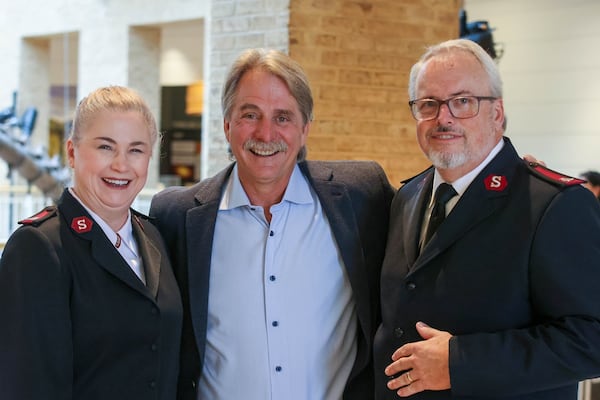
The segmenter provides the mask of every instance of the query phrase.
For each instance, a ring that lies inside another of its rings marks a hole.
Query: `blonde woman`
[[[158,232],[145,216],[131,209],[131,204],[145,184],[149,162],[158,134],[155,120],[143,99],[129,88],[112,86],[98,89],[82,100],[77,107],[72,132],[66,144],[69,165],[73,171],[73,185],[65,190],[58,203],[23,221],[21,226],[9,239],[0,262],[0,317],[3,327],[0,331],[0,385],[3,399],[145,399],[175,399],[182,312],[180,297],[165,248]]]

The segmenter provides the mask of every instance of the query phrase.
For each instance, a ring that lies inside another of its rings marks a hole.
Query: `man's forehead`
[[[465,52],[457,52],[455,53],[444,53],[428,59],[424,64],[417,77],[416,84],[416,88],[418,93],[425,91],[438,91],[443,90],[448,92],[447,95],[456,95],[477,92],[481,86],[489,84],[487,76],[484,69],[475,57]]]

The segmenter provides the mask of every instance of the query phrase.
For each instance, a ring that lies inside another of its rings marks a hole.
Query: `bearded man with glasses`
[[[412,68],[409,81],[410,109],[416,121],[418,144],[434,166],[405,182],[396,195],[391,206],[389,232],[381,279],[382,322],[375,337],[374,357],[377,400],[411,396],[415,399],[576,399],[578,381],[600,375],[600,292],[596,289],[600,276],[600,206],[591,193],[580,185],[582,181],[550,170],[535,163],[521,160],[504,132],[506,127],[500,75],[496,65],[489,55],[475,42],[459,38],[431,47]]]

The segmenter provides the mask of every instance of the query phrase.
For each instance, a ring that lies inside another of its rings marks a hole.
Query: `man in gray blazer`
[[[313,99],[306,76],[299,65],[280,52],[254,49],[243,53],[233,65],[225,81],[222,98],[224,129],[235,162],[216,175],[189,188],[169,188],[154,197],[150,211],[166,241],[183,298],[184,315],[179,392],[179,399],[267,399],[369,399],[373,397],[372,340],[379,321],[379,276],[386,241],[389,207],[394,191],[380,166],[373,162],[327,161],[305,161],[305,142],[312,118]]]

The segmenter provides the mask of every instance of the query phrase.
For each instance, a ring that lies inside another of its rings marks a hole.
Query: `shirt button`
[[[273,327],[277,327],[278,325],[278,321],[273,321],[272,324]]]
[[[404,333],[403,329],[399,328],[395,328],[394,331],[394,335],[396,338],[400,338]]]
[[[149,386],[151,389],[155,389],[156,387],[156,381],[152,380],[154,381],[150,381]]]
[[[411,291],[415,289],[416,289],[416,284],[413,282],[408,282],[406,286],[409,291]]]
[[[270,237],[274,236],[274,231],[271,230],[269,234],[269,236],[272,236]]]
[[[151,347],[151,349],[153,352],[157,350],[158,346],[156,344],[152,344]]]
[[[269,276],[269,278],[270,281],[275,281],[276,279],[277,278],[273,275]]]
[[[282,367],[280,366],[276,366],[275,369],[277,372],[281,372],[282,371]]]

